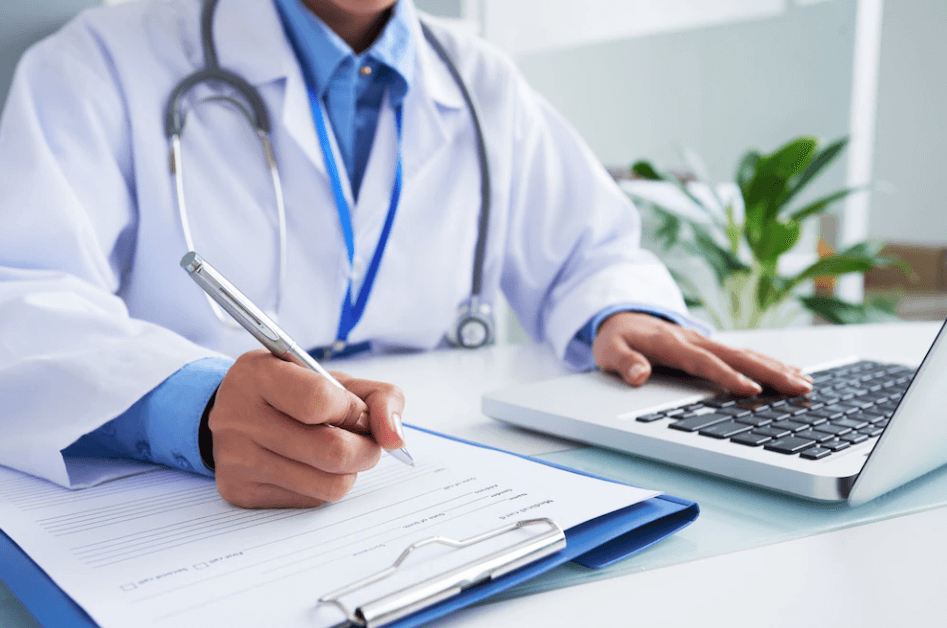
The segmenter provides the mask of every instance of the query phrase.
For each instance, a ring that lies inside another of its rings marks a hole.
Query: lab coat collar
[[[282,123],[316,169],[328,177],[312,115],[312,110],[304,77],[273,0],[219,0],[214,26],[218,56],[221,66],[238,74],[257,88],[278,79],[285,79],[281,117]],[[416,56],[414,81],[406,99],[404,124],[406,144],[410,144],[410,151],[405,155],[404,176],[408,179],[419,172],[449,144],[441,111],[461,109],[464,105],[463,97],[447,68],[424,37],[413,1],[405,0],[406,20],[415,43]],[[377,134],[372,153],[383,144]],[[345,185],[349,206],[354,206],[352,195]],[[338,152],[333,140],[333,151],[338,159]]]
[[[416,50],[415,84],[414,88],[429,95],[434,102],[443,107],[451,109],[458,109],[464,106],[463,96],[448,69],[424,36],[417,11],[412,2],[408,0],[405,4],[407,21]]]
[[[214,19],[214,33],[219,62],[221,67],[238,75],[256,87],[288,75],[293,65],[298,66],[293,49],[284,31],[275,5],[272,0],[219,0]]]

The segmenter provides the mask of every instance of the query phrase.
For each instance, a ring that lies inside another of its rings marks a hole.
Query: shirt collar
[[[409,25],[412,19],[416,19],[412,11],[413,7],[409,1],[399,0],[393,7],[392,14],[379,37],[362,55],[356,56],[351,47],[298,0],[275,0],[288,37],[304,70],[307,80],[318,94],[324,95],[333,76],[345,59],[352,58],[357,62],[370,58],[391,68],[401,78],[390,87],[389,100],[394,103],[402,100],[413,80],[415,57],[415,46],[412,30]]]

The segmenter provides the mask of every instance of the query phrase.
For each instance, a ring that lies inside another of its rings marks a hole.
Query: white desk
[[[844,530],[654,570],[647,571],[469,609],[438,623],[438,627],[619,625],[660,626],[840,626],[943,625],[947,614],[947,585],[941,571],[947,561],[947,507]],[[517,382],[533,381],[566,373],[545,348],[533,346],[500,346],[473,352],[451,351],[332,362],[329,366],[358,376],[395,382],[404,389],[407,400],[404,421],[456,436],[531,455],[567,450],[581,445],[499,424],[480,414],[481,393]],[[928,323],[907,323],[882,326],[816,327],[777,331],[738,332],[719,335],[727,342],[760,350],[789,362],[805,366],[852,355],[894,362],[919,363],[940,326]]]
[[[605,580],[468,609],[438,623],[439,627],[622,625],[649,626],[841,626],[944,625],[947,614],[947,586],[942,570],[947,561],[947,512],[944,508],[774,545]],[[479,395],[488,390],[566,373],[545,349],[533,346],[506,346],[470,353],[449,353],[388,357],[362,362],[355,360],[333,366],[360,376],[385,379],[402,385],[408,401],[404,420],[454,435],[532,455],[569,449],[578,445],[495,423],[480,413]],[[940,327],[937,323],[908,323],[889,325],[812,327],[780,331],[733,332],[719,335],[726,342],[763,351],[790,363],[812,365],[851,355],[892,362],[919,363]],[[450,382],[438,389],[437,382]]]

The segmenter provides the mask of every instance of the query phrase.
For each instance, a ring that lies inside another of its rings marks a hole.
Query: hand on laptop
[[[761,384],[767,385],[785,394],[804,395],[812,390],[811,379],[797,368],[751,350],[734,348],[714,341],[693,330],[689,330],[649,314],[632,312],[622,312],[609,317],[600,326],[592,349],[597,363],[604,370],[616,373],[633,386],[640,386],[650,378],[653,364],[675,368],[712,381],[727,391],[739,395],[752,396],[762,392]]]

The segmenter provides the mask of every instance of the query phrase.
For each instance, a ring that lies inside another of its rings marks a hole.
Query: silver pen
[[[180,264],[203,290],[249,332],[275,356],[286,361],[295,360],[325,377],[340,389],[345,390],[344,386],[327,371],[292,339],[247,297],[210,264],[191,250],[182,257]],[[414,466],[414,460],[405,448],[386,452],[404,464]]]

